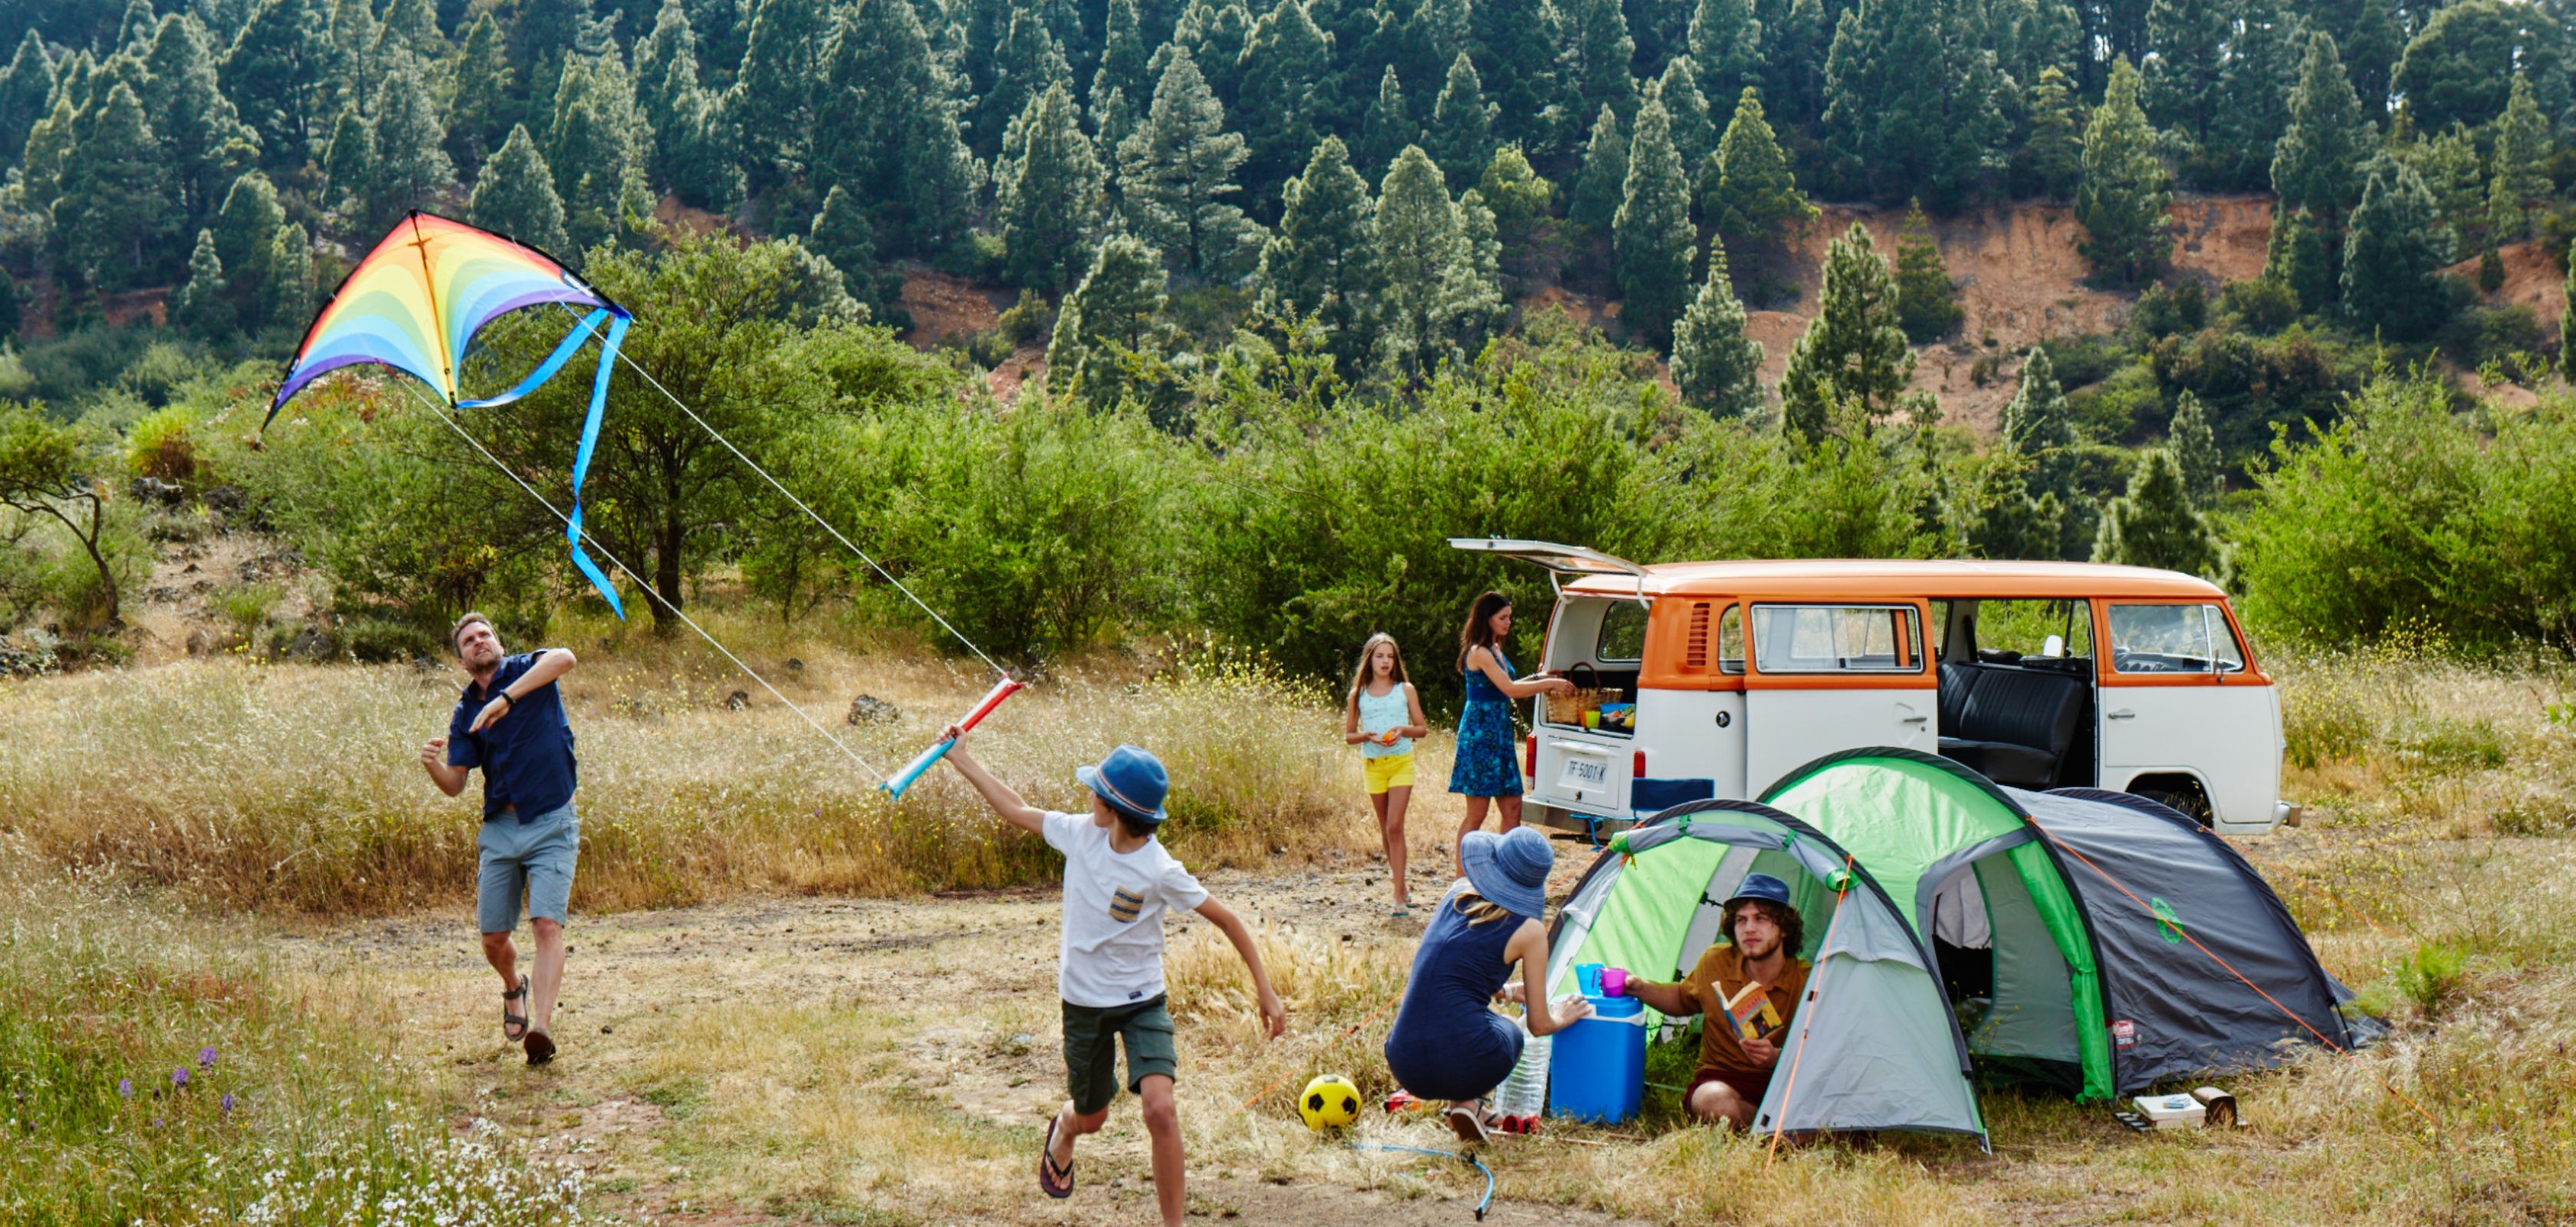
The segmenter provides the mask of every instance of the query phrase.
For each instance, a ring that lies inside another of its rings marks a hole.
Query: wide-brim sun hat
[[[1545,883],[1553,865],[1553,851],[1546,838],[1531,827],[1522,826],[1500,835],[1482,831],[1469,832],[1462,842],[1462,862],[1466,878],[1476,893],[1515,915],[1530,919],[1541,919],[1545,906]]]
[[[1137,746],[1122,744],[1111,751],[1099,764],[1077,767],[1076,779],[1117,810],[1143,823],[1158,824],[1168,818],[1163,806],[1168,790],[1168,775],[1157,757]]]
[[[1769,874],[1748,873],[1725,904],[1729,907],[1744,900],[1760,900],[1772,902],[1785,907],[1793,906],[1788,886],[1782,879]]]

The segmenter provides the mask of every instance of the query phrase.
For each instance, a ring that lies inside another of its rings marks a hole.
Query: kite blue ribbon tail
[[[582,508],[580,490],[590,463],[604,412],[605,400],[620,343],[630,321],[626,315],[611,314],[601,348],[590,400],[571,476],[573,503],[566,530],[573,563],[594,585],[620,620],[624,620],[622,603],[608,578],[581,547]],[[561,346],[538,375],[550,374],[553,368],[559,367],[567,350]],[[604,310],[592,312],[591,320],[596,320]],[[515,390],[503,399],[520,394]],[[574,336],[583,336],[585,329]]]
[[[458,402],[459,409],[490,407],[510,403],[529,394],[556,375],[585,341],[597,332],[604,321],[610,322],[610,338],[604,343],[602,370],[613,364],[615,337],[622,333],[625,318],[604,307],[592,310],[566,336],[539,366],[512,388],[495,396]],[[593,423],[595,426],[598,400],[594,397]],[[603,379],[597,385],[604,387]]]

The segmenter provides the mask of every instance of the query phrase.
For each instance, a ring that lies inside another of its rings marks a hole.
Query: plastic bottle
[[[1504,1129],[1513,1132],[1533,1132],[1546,1109],[1546,1087],[1553,1037],[1530,1034],[1525,1018],[1520,1024],[1524,1034],[1523,1051],[1518,1063],[1496,1093],[1496,1111],[1504,1120]]]

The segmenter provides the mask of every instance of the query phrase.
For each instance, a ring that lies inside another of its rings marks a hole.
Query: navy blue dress
[[[1457,888],[1441,901],[1419,944],[1403,1000],[1383,1048],[1391,1075],[1405,1089],[1426,1100],[1465,1100],[1487,1096],[1508,1076],[1519,1059],[1525,1037],[1517,1024],[1488,1008],[1490,1000],[1506,981],[1512,967],[1503,961],[1504,948],[1523,922],[1515,916],[1481,925],[1472,924],[1453,904]]]
[[[1455,794],[1486,797],[1522,795],[1524,785],[1515,748],[1511,700],[1480,670],[1470,669],[1465,672],[1465,701],[1461,715],[1449,791]],[[1498,644],[1489,648],[1506,677],[1516,677],[1516,672]]]

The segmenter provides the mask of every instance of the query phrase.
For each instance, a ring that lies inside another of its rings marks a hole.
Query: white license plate
[[[1606,784],[1609,773],[1609,764],[1605,759],[1569,756],[1565,762],[1560,785],[1570,788],[1596,788]]]

